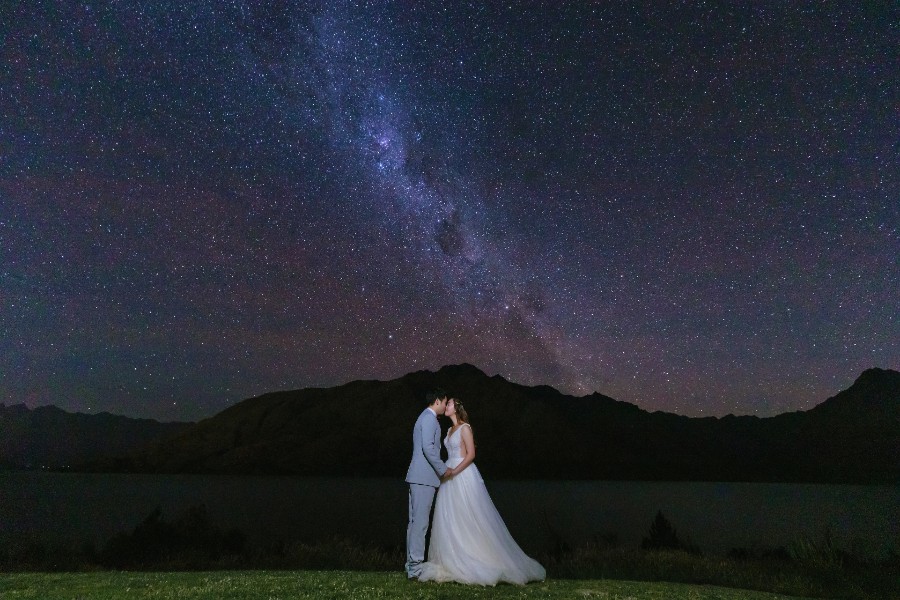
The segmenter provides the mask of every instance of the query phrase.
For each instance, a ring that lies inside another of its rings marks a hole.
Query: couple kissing
[[[426,395],[427,406],[418,417],[413,429],[413,452],[406,478],[409,488],[409,518],[407,530],[407,557],[405,569],[409,579],[442,582],[452,581],[469,584],[494,585],[501,581],[520,585],[545,579],[545,569],[522,551],[512,537],[491,500],[479,471],[474,463],[475,449],[474,435],[464,403],[441,389]],[[446,464],[441,458],[441,449],[439,416],[448,417],[452,423],[444,439],[448,457]],[[425,541],[432,504],[434,512],[427,563],[425,559]]]

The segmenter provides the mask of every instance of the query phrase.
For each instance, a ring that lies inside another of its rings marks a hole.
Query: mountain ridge
[[[31,409],[22,403],[8,405],[0,402],[0,464],[5,468],[38,469],[42,468],[59,469],[132,451],[159,437],[173,433],[191,424],[175,422],[164,423],[151,419],[138,419],[110,413],[106,411],[94,414],[71,413],[52,405],[39,406]]]
[[[494,478],[792,481],[844,483],[900,483],[900,373],[887,369],[867,369],[847,388],[808,410],[763,417],[752,415],[693,417],[660,411],[651,412],[597,392],[576,398],[545,385],[529,386],[511,382],[499,375],[489,376],[472,364],[442,366],[438,371],[420,370],[389,380],[354,380],[338,386],[276,391],[249,398],[197,423],[159,423],[150,419],[135,420],[115,415],[72,415],[77,422],[98,418],[119,433],[99,442],[97,431],[75,442],[71,432],[61,436],[57,427],[54,440],[67,439],[83,451],[76,458],[48,455],[82,470],[122,472],[402,476],[409,459],[411,423],[423,408],[425,391],[441,386],[466,400],[479,445],[479,469]],[[9,414],[30,412],[62,418],[69,414],[55,407],[0,407],[0,464],[17,464],[9,450]],[[132,426],[132,435],[123,443],[121,432]]]
[[[900,373],[888,370],[866,371],[852,386],[821,403],[826,407],[761,418],[751,415],[695,418],[657,411],[650,413],[634,405],[596,393],[581,397],[568,396],[548,386],[526,386],[489,375],[465,363],[430,371],[416,371],[392,380],[356,380],[339,386],[267,393],[244,401],[121,460],[112,468],[150,472],[319,475],[371,475],[400,476],[409,460],[409,427],[423,407],[425,391],[440,386],[465,399],[479,443],[479,469],[493,477],[589,479],[650,479],[842,482],[900,482]],[[864,403],[879,409],[870,415],[856,409]]]

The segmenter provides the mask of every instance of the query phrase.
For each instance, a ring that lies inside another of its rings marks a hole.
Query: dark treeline
[[[799,539],[785,547],[734,548],[725,556],[706,556],[688,533],[679,532],[660,511],[648,523],[647,533],[639,547],[629,548],[620,543],[615,534],[596,534],[589,543],[573,547],[560,540],[555,547],[533,555],[546,567],[550,578],[596,579],[600,578],[709,584],[798,596],[861,599],[895,599],[900,593],[900,557],[894,553],[880,559],[863,561],[835,545],[827,533],[819,540]],[[70,571],[103,569],[167,571],[265,569],[293,570],[302,569],[400,571],[405,555],[404,548],[366,544],[343,537],[311,542],[277,539],[251,544],[244,532],[213,523],[204,505],[196,505],[170,517],[157,508],[131,530],[119,532],[97,548],[87,544],[48,543],[32,539],[5,540],[0,545],[0,571]]]

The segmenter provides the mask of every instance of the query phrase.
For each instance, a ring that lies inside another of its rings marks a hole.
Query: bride
[[[475,445],[472,431],[465,408],[458,398],[450,398],[444,414],[454,422],[444,439],[452,475],[439,486],[434,512],[428,562],[424,562],[419,581],[453,581],[470,584],[494,585],[502,581],[521,585],[529,581],[544,580],[546,572],[542,566],[524,553],[513,539],[492,502],[479,472],[474,463]]]

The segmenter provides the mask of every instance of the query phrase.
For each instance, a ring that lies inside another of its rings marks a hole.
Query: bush
[[[120,569],[175,568],[199,568],[227,556],[239,555],[244,551],[246,536],[236,528],[224,532],[209,521],[205,505],[197,505],[189,508],[171,522],[164,520],[159,506],[130,533],[119,533],[106,543],[100,553],[100,563],[104,566]]]
[[[96,567],[97,554],[92,544],[86,543],[78,544],[69,540],[44,540],[25,535],[4,538],[0,546],[0,571],[60,571],[89,570]]]
[[[816,541],[807,537],[797,539],[788,546],[787,551],[790,558],[798,562],[818,566],[839,568],[852,561],[852,557],[845,551],[838,547],[829,530],[826,530],[821,541]]]
[[[683,543],[678,537],[675,529],[659,510],[654,520],[651,524],[648,537],[643,538],[642,544],[642,548],[648,550],[683,550],[689,553],[700,555],[699,549],[696,545]]]

